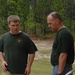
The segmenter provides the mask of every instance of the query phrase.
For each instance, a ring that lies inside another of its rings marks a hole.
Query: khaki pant
[[[24,74],[11,74],[10,72],[6,71],[7,72],[2,72],[2,75],[26,75]]]

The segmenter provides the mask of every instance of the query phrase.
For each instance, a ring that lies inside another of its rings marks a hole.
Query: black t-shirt
[[[73,37],[70,31],[66,28],[63,28],[61,29],[57,32],[55,40],[53,44],[53,47],[51,57],[51,63],[53,66],[58,65],[58,62],[60,53],[67,53],[68,54],[66,64],[72,64],[74,61],[74,42]]]
[[[8,66],[7,67],[8,71],[10,71],[12,73],[23,74],[27,65],[28,54],[35,53],[36,50],[37,52],[37,49],[33,42],[28,35],[22,32],[16,35],[14,35],[8,32],[9,33],[5,33],[5,34],[1,36],[0,43],[0,51],[3,52],[4,52],[4,56],[6,63],[7,61]]]

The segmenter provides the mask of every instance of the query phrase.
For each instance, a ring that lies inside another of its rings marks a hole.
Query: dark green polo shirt
[[[1,36],[0,43],[0,51],[5,53],[5,56],[4,56],[6,63],[7,61],[8,66],[7,67],[8,71],[10,71],[12,73],[23,74],[27,65],[28,54],[35,53],[36,50],[37,52],[37,48],[36,47],[28,35],[22,32],[16,35],[14,35],[8,32],[9,33],[5,33],[5,34]]]
[[[66,28],[63,28],[61,29],[57,32],[55,40],[53,44],[53,47],[51,57],[51,63],[53,66],[58,65],[58,62],[60,53],[67,53],[68,54],[66,64],[72,64],[74,61],[74,42],[73,37],[70,31]]]

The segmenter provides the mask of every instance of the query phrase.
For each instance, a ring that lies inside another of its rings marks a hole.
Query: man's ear
[[[56,24],[59,24],[60,20],[59,22],[59,19],[56,19]]]

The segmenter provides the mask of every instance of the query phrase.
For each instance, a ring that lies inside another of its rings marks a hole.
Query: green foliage
[[[49,0],[37,0],[36,5],[34,12],[35,16],[35,21],[42,24],[41,25],[40,27],[42,32],[41,34],[45,35],[46,33],[47,24],[46,21],[47,16],[51,11],[51,7],[50,9],[51,5],[51,1]]]
[[[35,25],[33,24],[35,24],[34,20],[34,16],[33,9],[31,7],[30,12],[27,18],[27,25],[30,29],[34,27]]]
[[[7,24],[5,24],[6,22],[5,18],[0,18],[0,34],[2,34],[6,32],[7,30],[8,32]]]
[[[0,0],[0,30],[1,28],[0,32],[3,33],[6,31],[8,31],[7,24],[7,17],[10,15],[15,15],[13,14],[19,15],[21,19],[21,22],[22,26],[21,24],[22,30],[26,31],[25,30],[25,21],[27,20],[27,16],[28,16],[31,2],[31,0]]]
[[[72,0],[0,0],[0,34],[2,34],[7,31],[8,31],[7,22],[7,17],[10,15],[15,14],[20,16],[21,20],[21,29],[26,32],[31,34],[39,36],[43,38],[44,38],[46,34],[51,33],[52,33],[51,31],[47,26],[47,24],[46,19],[48,14],[53,11],[59,12],[61,15],[62,16],[64,25],[66,25],[73,33],[74,35],[75,31],[75,20],[74,22],[75,18],[75,9],[74,11],[75,7],[75,2],[74,0],[70,1]]]
[[[46,19],[47,15],[51,12],[51,7],[50,9],[51,4],[50,0],[37,0],[35,11],[34,10],[36,22],[38,22],[42,24],[44,24],[45,23],[46,25]]]

